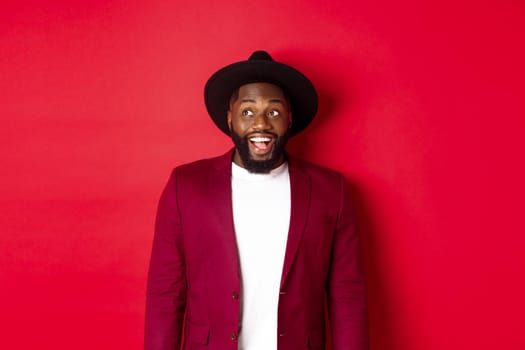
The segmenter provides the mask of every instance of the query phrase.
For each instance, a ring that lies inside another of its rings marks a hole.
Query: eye
[[[247,109],[245,111],[244,109],[241,113],[242,116],[245,117],[250,117],[254,115],[254,114],[251,110]]]
[[[271,118],[277,118],[280,114],[281,113],[277,110],[270,110],[268,113],[268,117]]]

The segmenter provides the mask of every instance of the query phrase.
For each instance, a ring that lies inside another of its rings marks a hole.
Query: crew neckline
[[[277,177],[287,172],[288,168],[288,164],[285,160],[285,162],[276,168],[272,169],[269,173],[264,174],[256,173],[252,173],[240,166],[233,162],[232,163],[232,177],[243,179],[265,180]]]

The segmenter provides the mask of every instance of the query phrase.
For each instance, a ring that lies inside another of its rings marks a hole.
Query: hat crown
[[[249,58],[250,61],[256,60],[273,61],[274,61],[270,54],[268,52],[261,50],[253,52]]]
[[[317,110],[318,96],[312,83],[300,72],[291,66],[275,61],[267,51],[257,50],[252,53],[248,60],[233,63],[220,69],[209,78],[206,84],[204,93],[206,107],[210,116],[219,129],[228,135],[232,135],[227,120],[227,116],[232,93],[241,86],[252,83],[269,83],[280,87],[289,99],[294,115],[294,121],[291,126],[290,136],[294,136],[306,128],[316,115]]]

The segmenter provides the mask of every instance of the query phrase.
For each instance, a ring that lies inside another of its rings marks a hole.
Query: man
[[[209,114],[219,129],[232,137],[235,148],[221,156],[176,167],[160,199],[148,280],[145,337],[145,350],[168,350],[183,349],[248,350],[266,350],[325,349],[325,300],[327,305],[333,350],[363,350],[368,348],[366,292],[359,251],[359,243],[342,176],[335,172],[289,156],[283,151],[287,139],[305,129],[317,113],[317,94],[311,82],[294,68],[274,61],[268,53],[258,50],[246,61],[237,62],[219,70],[208,81],[205,88],[205,101]]]

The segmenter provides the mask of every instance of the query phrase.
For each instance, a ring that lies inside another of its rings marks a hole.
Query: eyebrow
[[[239,102],[241,103],[245,103],[248,102],[255,103],[256,101],[252,99],[243,99]]]

